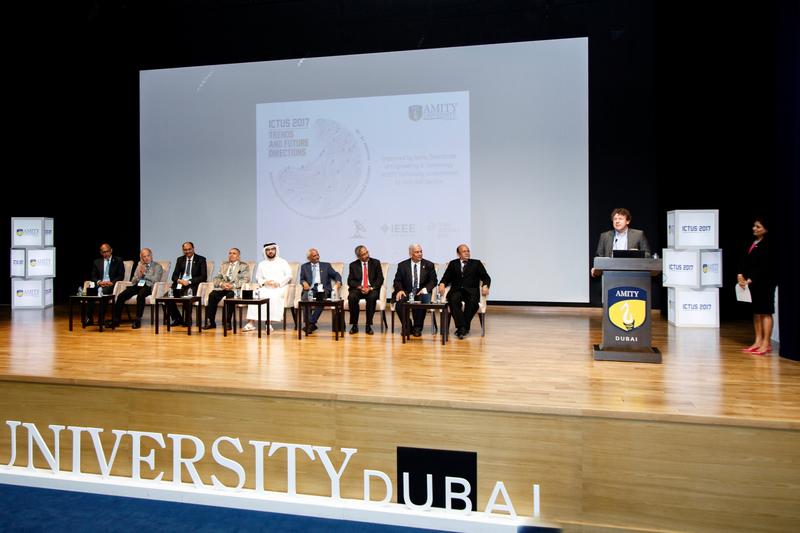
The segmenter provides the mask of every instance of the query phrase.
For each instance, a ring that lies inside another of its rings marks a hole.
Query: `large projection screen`
[[[230,247],[240,247],[244,259],[262,260],[261,244],[275,240],[286,260],[304,262],[307,248],[317,247],[323,260],[351,262],[355,245],[365,243],[373,256],[393,265],[407,257],[408,244],[421,243],[426,258],[441,264],[454,258],[456,245],[466,242],[492,275],[491,300],[566,303],[589,303],[588,212],[588,41],[584,38],[144,71],[140,72],[141,245],[152,248],[156,259],[176,260],[182,241],[194,241],[198,253],[220,264]]]

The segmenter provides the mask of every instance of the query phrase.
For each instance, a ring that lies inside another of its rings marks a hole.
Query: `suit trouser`
[[[304,321],[308,324],[316,324],[324,309],[325,308],[319,307],[315,307],[309,312],[307,308],[306,308]],[[332,291],[331,289],[324,289],[324,293],[326,298],[330,298]],[[308,297],[308,291],[303,290],[300,296],[305,299]]]
[[[182,312],[178,310],[178,305],[174,302],[168,302],[167,305],[169,314],[174,321],[183,321],[183,317]],[[186,291],[191,288],[193,292],[193,295],[198,296],[199,284],[191,284],[186,287],[178,286],[173,288],[173,292],[178,296],[182,295]],[[191,322],[191,312],[187,321]]]
[[[412,313],[413,321],[412,327],[418,329],[422,329],[427,315],[427,311],[423,309],[413,309]],[[402,323],[402,306],[407,305],[407,298],[396,303],[395,310]],[[431,293],[421,294],[417,294],[417,300],[422,303],[430,303],[431,299]]]
[[[453,318],[456,328],[464,328],[469,331],[471,321],[479,309],[480,297],[480,288],[462,288],[460,289],[451,289],[447,297],[450,307],[450,312]],[[465,306],[462,311],[462,301]]]
[[[357,325],[360,311],[359,306],[359,300],[364,299],[366,303],[366,325],[372,326],[373,317],[376,307],[376,303],[379,297],[380,291],[375,289],[366,294],[362,294],[359,289],[351,289],[348,296],[348,302],[350,313],[350,325]]]
[[[91,300],[87,302],[87,319],[93,319],[95,302]],[[112,293],[114,286],[108,287],[102,287],[98,288],[101,289],[103,294],[107,295]],[[103,321],[105,317],[98,317],[99,322]]]
[[[136,295],[136,319],[141,320],[146,302],[147,297],[152,293],[152,286],[144,286],[132,285],[127,288],[121,293],[117,297],[114,308],[114,320],[119,322],[121,315],[122,309],[126,301]]]
[[[233,298],[235,295],[234,291],[230,290],[218,289],[212,291],[208,298],[208,303],[206,311],[206,320],[209,322],[215,323],[215,318],[218,306],[223,297]],[[232,317],[227,317],[229,324]]]

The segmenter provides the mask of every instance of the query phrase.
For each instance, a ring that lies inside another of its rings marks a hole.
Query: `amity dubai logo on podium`
[[[637,287],[616,287],[608,290],[608,318],[613,325],[627,333],[634,333],[636,329],[644,325],[647,315],[647,291]],[[616,336],[617,341],[637,341],[634,335]]]

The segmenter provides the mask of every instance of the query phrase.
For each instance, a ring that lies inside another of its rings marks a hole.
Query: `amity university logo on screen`
[[[616,287],[608,290],[608,317],[610,322],[627,334],[615,336],[615,340],[635,342],[639,339],[635,334],[636,330],[645,324],[647,313],[647,291],[637,287]]]
[[[414,105],[408,106],[408,116],[411,121],[429,120],[456,120],[458,103],[436,103],[438,104]]]

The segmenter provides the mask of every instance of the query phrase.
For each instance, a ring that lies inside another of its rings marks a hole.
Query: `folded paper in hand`
[[[751,293],[748,286],[742,287],[738,284],[735,285],[735,290],[737,301],[744,302],[752,302]]]

